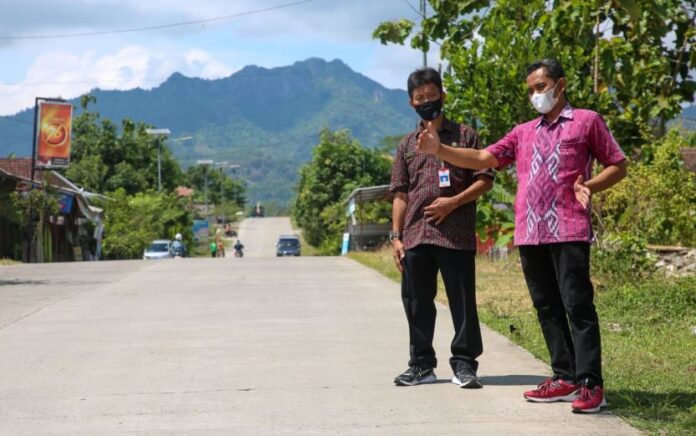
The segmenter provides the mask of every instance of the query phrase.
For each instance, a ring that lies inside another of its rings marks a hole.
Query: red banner
[[[50,102],[40,101],[38,105],[38,115],[36,167],[53,168],[68,167],[70,158],[71,136],[72,106],[70,103],[58,102]]]

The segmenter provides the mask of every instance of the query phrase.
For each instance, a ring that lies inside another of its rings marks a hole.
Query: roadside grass
[[[696,334],[692,331],[696,326],[696,277],[670,278],[657,275],[646,279],[620,282],[595,282],[596,294],[595,302],[601,325],[605,386],[610,410],[628,421],[631,425],[655,435],[679,435],[694,434],[696,427]],[[483,257],[477,257],[477,302],[481,321],[526,349],[544,362],[548,362],[548,354],[525,283],[518,257],[515,251],[507,260],[493,261]],[[400,275],[396,270],[388,247],[376,252],[349,253],[350,257],[396,281],[400,281]],[[442,283],[439,279],[438,301],[447,303]]]
[[[15,261],[15,260],[3,258],[0,258],[0,266],[7,265],[14,265],[20,263],[20,262]]]

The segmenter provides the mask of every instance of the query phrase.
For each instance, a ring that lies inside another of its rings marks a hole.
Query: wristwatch
[[[402,233],[400,232],[389,231],[389,241],[391,242],[395,240],[396,239],[401,240],[402,238]]]

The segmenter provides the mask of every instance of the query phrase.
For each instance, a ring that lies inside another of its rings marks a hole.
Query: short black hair
[[[547,58],[536,61],[532,63],[528,66],[526,71],[528,76],[540,68],[545,68],[547,77],[548,76],[556,81],[560,79],[566,77],[562,66],[558,60],[551,58]]]
[[[427,84],[432,84],[436,85],[441,93],[443,92],[442,80],[439,71],[429,67],[425,67],[416,70],[408,76],[407,87],[409,98],[412,98],[414,89]]]

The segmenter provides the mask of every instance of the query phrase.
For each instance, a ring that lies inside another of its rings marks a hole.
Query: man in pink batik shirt
[[[473,169],[498,168],[517,162],[518,190],[514,206],[516,219],[515,242],[519,249],[523,271],[550,355],[553,376],[534,389],[523,393],[526,400],[537,402],[572,401],[572,411],[578,413],[596,413],[605,405],[601,367],[601,346],[599,324],[593,300],[594,292],[590,277],[590,244],[593,239],[590,211],[592,194],[609,188],[625,177],[627,164],[623,153],[608,129],[602,117],[593,111],[573,108],[567,101],[564,93],[567,82],[562,66],[554,59],[544,59],[530,65],[527,70],[527,83],[530,102],[542,116],[512,129],[504,138],[483,150],[453,148],[442,144],[436,130],[429,125],[426,133],[419,137],[418,148],[460,167]],[[604,168],[600,173],[591,177],[595,158]]]

